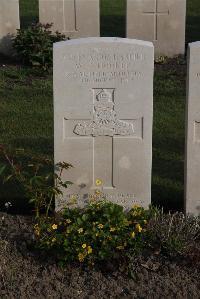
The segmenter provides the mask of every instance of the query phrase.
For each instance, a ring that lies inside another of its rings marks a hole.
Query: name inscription
[[[123,206],[129,209],[135,204],[137,204],[144,205],[143,201],[140,201],[135,199],[135,195],[131,193],[118,193],[114,194],[102,193],[100,199],[96,198],[96,201],[104,199]],[[82,195],[77,193],[78,194],[69,194],[65,195],[65,199],[61,198],[57,198],[57,209],[61,208],[61,209],[66,206],[83,206],[87,204],[90,200],[93,200],[94,196],[95,195],[91,193],[83,194]]]
[[[98,48],[93,51],[91,49],[91,53],[80,53],[65,55],[64,60],[67,64],[66,69],[70,69],[65,74],[66,79],[72,81],[76,81],[82,83],[97,83],[110,82],[118,79],[119,83],[123,84],[133,80],[139,79],[143,77],[143,72],[141,71],[140,62],[146,61],[146,56],[142,53],[132,52],[124,53],[106,53],[106,50],[110,52],[113,50],[111,49],[104,49]]]

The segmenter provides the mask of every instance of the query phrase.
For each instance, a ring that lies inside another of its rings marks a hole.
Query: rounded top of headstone
[[[195,47],[199,48],[200,46],[200,41],[196,41],[196,42],[189,43],[189,47],[192,48],[197,48]]]
[[[116,43],[133,45],[144,46],[153,48],[154,47],[152,42],[134,39],[125,38],[111,37],[87,37],[89,38],[84,38],[68,40],[55,43],[54,44],[54,48],[66,46],[64,45],[79,45],[83,44],[100,43]]]

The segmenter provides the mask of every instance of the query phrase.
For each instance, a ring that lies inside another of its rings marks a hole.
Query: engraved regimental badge
[[[107,89],[101,88],[103,89],[95,89],[94,96],[93,116],[93,120],[89,123],[83,122],[77,124],[74,129],[74,133],[78,135],[85,136],[109,136],[113,137],[115,135],[121,135],[126,136],[133,135],[134,131],[133,124],[117,119],[117,115],[114,109],[115,108],[114,97],[114,89]]]

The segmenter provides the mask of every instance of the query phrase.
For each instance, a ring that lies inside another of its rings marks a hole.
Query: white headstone
[[[185,178],[185,200],[186,212],[191,213],[196,215],[200,215],[200,182],[199,178],[200,168],[200,42],[197,42],[189,44],[188,55],[188,70],[187,93],[187,111],[186,134],[186,139]]]
[[[0,52],[7,55],[11,54],[12,50],[12,40],[11,42],[12,37],[16,34],[16,29],[20,28],[19,7],[19,0],[0,0]]]
[[[136,202],[146,207],[150,204],[151,192],[152,131],[153,101],[153,68],[154,51],[152,43],[135,40],[116,38],[84,38],[54,44],[54,130],[55,162],[64,161],[69,162],[75,167],[65,172],[65,179],[71,181],[75,184],[65,191],[63,200],[57,198],[56,203],[57,210],[61,208],[75,196],[78,200],[78,205],[82,207],[97,189],[102,193],[102,197],[129,208]]]
[[[136,38],[153,42],[155,47],[155,56],[165,56],[172,57],[180,54],[184,54],[185,48],[185,33],[186,11],[186,0],[127,0],[127,37],[132,38]]]
[[[75,38],[81,37],[100,36],[100,15],[99,0],[39,0],[39,18],[41,23],[53,23],[52,31],[58,31],[66,35],[66,37]]]

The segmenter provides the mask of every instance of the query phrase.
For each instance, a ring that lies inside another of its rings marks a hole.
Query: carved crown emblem
[[[94,101],[93,119],[88,122],[81,122],[77,124],[74,128],[73,132],[78,135],[83,136],[90,136],[88,135],[97,136],[110,136],[112,137],[116,135],[128,136],[134,134],[134,129],[132,124],[118,119],[116,113],[114,109],[114,89],[102,89],[94,96],[95,102]]]
[[[108,90],[102,89],[104,90],[101,90],[99,94],[98,93],[96,97],[97,101],[102,102],[112,102],[112,93],[107,91]]]

